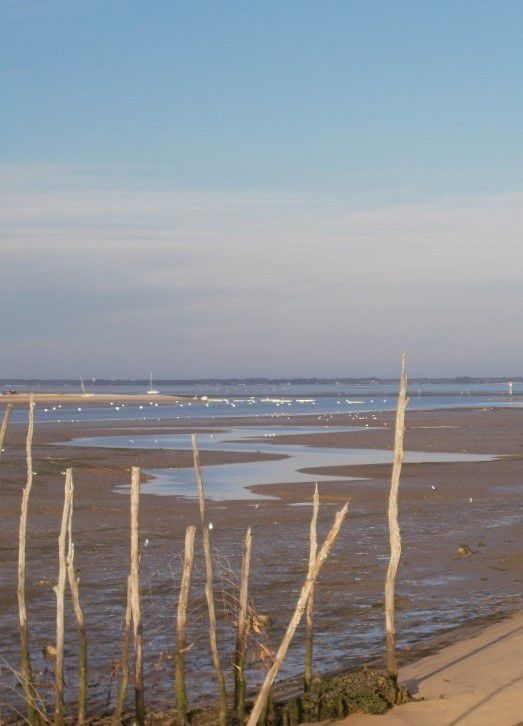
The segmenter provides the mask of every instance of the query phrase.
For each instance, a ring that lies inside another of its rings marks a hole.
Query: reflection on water
[[[260,454],[279,455],[280,459],[205,466],[204,473],[207,497],[218,500],[261,499],[266,496],[248,489],[255,485],[275,483],[315,482],[319,476],[300,471],[309,468],[354,465],[389,464],[392,460],[391,450],[354,448],[348,449],[339,449],[310,446],[271,443],[271,438],[278,434],[309,433],[320,433],[324,431],[323,427],[302,427],[284,426],[252,427],[244,426],[214,433],[201,433],[198,437],[200,449],[223,452],[256,452]],[[192,446],[189,434],[175,434],[163,435],[113,436],[82,438],[71,441],[71,445],[77,446],[117,448],[187,449]],[[171,468],[148,471],[155,477],[142,485],[142,493],[160,495],[196,496],[194,474],[190,468]],[[405,453],[405,463],[452,462],[475,462],[492,460],[493,456],[461,453],[417,452]],[[371,431],[373,429],[360,427],[350,429],[329,427],[329,432],[353,430]],[[347,477],[332,476],[333,480],[347,481]],[[128,491],[127,486],[121,486],[122,491]]]

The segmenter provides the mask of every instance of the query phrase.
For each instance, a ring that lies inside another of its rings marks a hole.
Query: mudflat
[[[497,457],[485,462],[405,464],[400,489],[400,520],[403,538],[403,554],[398,576],[398,642],[403,660],[432,645],[457,639],[466,623],[483,623],[511,612],[520,602],[523,578],[523,557],[520,544],[522,475],[523,409],[455,409],[407,412],[406,448],[410,450],[491,454]],[[73,466],[75,483],[74,536],[81,592],[86,618],[90,665],[90,709],[105,710],[114,702],[115,662],[119,658],[129,559],[129,503],[125,488],[133,465],[150,470],[192,466],[192,453],[188,450],[78,448],[65,443],[77,437],[116,434],[129,435],[191,431],[179,421],[165,419],[160,422],[50,423],[36,425],[33,452],[34,483],[29,508],[27,600],[30,638],[35,670],[45,690],[52,682],[52,663],[43,658],[43,648],[54,640],[55,597],[52,588],[57,578],[57,539],[62,505],[65,467]],[[312,469],[320,485],[319,537],[326,533],[338,506],[350,499],[348,520],[322,573],[317,590],[315,668],[319,671],[345,668],[356,664],[381,662],[384,649],[382,595],[388,555],[386,512],[391,466],[386,464]],[[274,650],[288,621],[307,569],[311,484],[276,482],[252,488],[273,499],[207,502],[216,562],[217,590],[225,595],[219,609],[219,634],[223,660],[230,679],[233,644],[234,610],[230,596],[237,581],[245,529],[251,524],[254,534],[251,591],[256,608],[269,618],[268,628],[254,642],[248,665],[249,688],[257,686],[267,665],[262,652]],[[185,526],[199,521],[195,498],[142,495],[140,525],[141,530],[146,692],[151,705],[172,702],[172,654],[175,640],[174,627]],[[19,655],[16,596],[17,534],[21,491],[25,481],[25,427],[14,423],[9,427],[0,466],[2,497],[2,527],[0,533],[0,603],[1,657],[17,668]],[[379,413],[366,417],[323,416],[321,433],[277,435],[273,442],[340,448],[392,448],[394,413]],[[188,692],[193,702],[214,697],[215,690],[206,634],[201,562],[197,561],[189,617],[189,636],[193,645],[187,655]],[[212,494],[212,479],[206,476],[206,465],[268,459],[270,454],[257,454],[255,445],[252,452],[201,451],[205,488]],[[290,678],[303,671],[303,631],[298,631],[281,676]],[[198,419],[199,430],[247,425],[265,427],[266,418]],[[74,622],[68,621],[66,669],[76,667]],[[281,417],[281,425],[312,425],[317,416]],[[365,425],[370,429],[329,432],[329,427]],[[471,548],[469,557],[457,556],[462,543]]]

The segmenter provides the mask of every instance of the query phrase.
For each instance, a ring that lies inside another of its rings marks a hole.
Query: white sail
[[[149,389],[147,392],[148,395],[158,395],[160,391],[153,388],[153,382],[152,371],[150,374],[150,384]]]

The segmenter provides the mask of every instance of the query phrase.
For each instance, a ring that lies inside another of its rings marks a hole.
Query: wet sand
[[[488,409],[411,412],[407,415],[406,448],[418,450],[499,454],[501,458],[484,463],[408,464],[403,469],[399,509],[405,548],[398,578],[398,629],[403,658],[436,635],[475,619],[512,611],[520,600],[523,576],[519,515],[523,480],[523,410]],[[75,473],[74,536],[89,638],[91,676],[90,707],[102,710],[113,700],[112,673],[120,648],[120,626],[124,607],[129,543],[127,499],[114,488],[128,482],[132,464],[147,469],[192,466],[191,451],[90,449],[53,445],[78,436],[180,432],[180,422],[164,422],[37,425],[33,450],[35,477],[29,515],[27,610],[35,665],[43,684],[49,682],[52,665],[41,657],[42,648],[54,639],[54,620],[57,538],[62,504],[64,468],[72,465]],[[391,466],[336,467],[341,476],[362,477],[361,481],[329,481],[327,470],[316,470],[321,492],[320,537],[327,531],[337,506],[350,497],[351,509],[347,524],[325,566],[318,589],[315,667],[323,671],[377,660],[382,642],[382,591],[388,551],[385,515]],[[242,541],[247,525],[254,528],[252,594],[257,608],[271,617],[268,632],[259,639],[273,650],[287,622],[306,571],[309,509],[300,505],[310,501],[311,485],[277,483],[261,487],[279,500],[208,502],[208,513],[213,525],[219,586],[227,590],[239,569]],[[141,502],[142,570],[146,656],[146,682],[149,704],[172,701],[172,654],[179,569],[185,526],[199,521],[196,500],[144,495]],[[24,426],[9,427],[0,468],[3,519],[0,537],[0,603],[1,655],[10,663],[18,663],[16,600],[17,532],[21,490],[25,480]],[[394,415],[322,416],[322,425],[370,425],[374,431],[304,434],[302,443],[335,447],[392,448]],[[206,634],[200,563],[196,569],[190,623],[194,645],[186,659],[192,701],[211,696],[214,691]],[[220,636],[224,662],[230,675],[232,615],[226,604],[220,617]],[[255,454],[202,451],[202,465],[267,458]],[[293,676],[302,669],[303,632],[299,631],[282,675]],[[250,654],[249,684],[258,682],[265,667],[257,651]],[[317,424],[316,416],[278,418],[277,424]],[[67,663],[74,667],[75,639],[73,624],[69,621]],[[274,419],[230,419],[222,425],[265,425]],[[455,555],[461,543],[468,543],[474,553],[463,560]],[[198,419],[198,429],[217,430],[216,421]],[[289,437],[272,438],[277,444]]]

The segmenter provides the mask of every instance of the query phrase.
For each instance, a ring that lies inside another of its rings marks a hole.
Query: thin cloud
[[[420,347],[419,366],[436,372],[451,373],[469,359],[471,372],[501,372],[505,361],[521,359],[523,346],[514,335],[519,313],[515,298],[520,285],[522,263],[523,193],[511,193],[443,202],[362,207],[335,196],[282,194],[274,190],[188,190],[169,185],[165,178],[138,177],[133,173],[49,165],[4,165],[2,180],[0,298],[4,315],[0,368],[6,376],[18,371],[26,349],[23,337],[38,336],[41,355],[26,359],[26,375],[74,375],[79,361],[96,373],[134,376],[154,363],[159,375],[337,374],[371,370],[390,374],[397,350],[407,339]],[[488,370],[474,370],[479,350],[484,356]],[[77,361],[68,358],[67,345],[74,338]],[[473,354],[467,352],[467,333],[474,334]],[[118,344],[118,351],[105,349],[112,342]],[[177,359],[176,371],[165,362]],[[453,350],[454,364],[445,353]],[[218,371],[208,361],[218,361]]]

